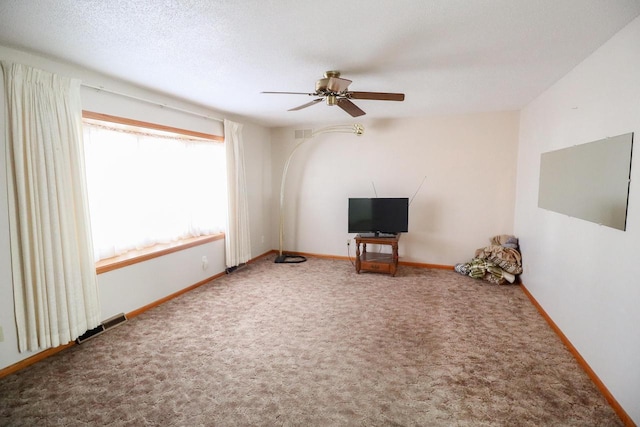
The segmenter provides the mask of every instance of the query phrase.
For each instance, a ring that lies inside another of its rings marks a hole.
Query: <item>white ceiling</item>
[[[30,51],[83,66],[126,81],[225,112],[247,116],[269,127],[351,119],[342,109],[319,104],[300,111],[286,111],[314,99],[304,95],[266,95],[260,91],[314,92],[314,83],[327,70],[342,70],[342,77],[353,80],[349,90],[406,93],[405,102],[359,100],[354,102],[368,113],[364,118],[418,117],[427,115],[520,109],[564,75],[640,13],[640,0],[236,0],[0,0],[0,45]]]

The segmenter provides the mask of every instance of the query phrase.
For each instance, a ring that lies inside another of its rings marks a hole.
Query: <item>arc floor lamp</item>
[[[310,136],[304,138],[301,142],[296,145],[290,153],[287,159],[283,170],[281,182],[279,206],[280,210],[279,225],[279,250],[278,255],[275,260],[275,263],[298,263],[306,261],[306,257],[299,255],[288,255],[283,253],[284,227],[284,196],[286,180],[289,165],[294,154],[299,147],[316,136],[326,133],[351,133],[358,136],[364,134],[364,126],[360,124],[354,124],[352,125],[338,125],[325,127],[317,130],[313,130]]]

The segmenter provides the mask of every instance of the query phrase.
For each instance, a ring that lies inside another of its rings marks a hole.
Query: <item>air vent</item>
[[[247,266],[247,264],[246,263],[242,263],[236,266],[229,267],[225,269],[226,274],[230,274],[238,270]]]
[[[310,138],[312,135],[312,129],[297,129],[294,131],[294,135],[295,139]]]
[[[93,329],[87,331],[82,335],[76,339],[76,344],[81,344],[86,341],[104,332],[105,330],[104,326],[101,323],[99,326]]]
[[[108,319],[104,321],[97,327],[93,329],[87,331],[81,336],[76,339],[76,344],[81,344],[86,341],[99,335],[107,330],[119,325],[127,321],[126,316],[122,313]]]
[[[105,329],[109,329],[127,321],[127,320],[126,316],[122,313],[120,314],[112,317],[102,322],[102,326],[103,325]]]

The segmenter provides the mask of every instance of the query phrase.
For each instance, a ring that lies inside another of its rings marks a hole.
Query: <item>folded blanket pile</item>
[[[490,245],[476,250],[473,259],[468,262],[455,265],[455,271],[461,274],[499,284],[514,283],[517,275],[522,273],[522,261],[517,238],[509,235],[498,235],[490,239]]]

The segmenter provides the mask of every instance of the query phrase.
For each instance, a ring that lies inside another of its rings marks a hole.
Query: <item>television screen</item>
[[[408,231],[408,214],[409,198],[349,198],[348,223],[348,233],[357,233],[394,234]]]

